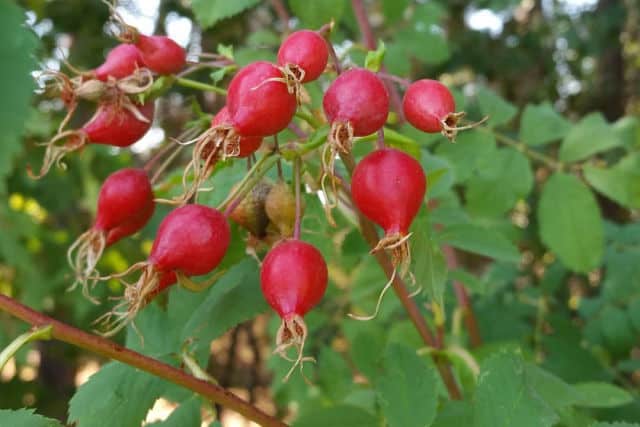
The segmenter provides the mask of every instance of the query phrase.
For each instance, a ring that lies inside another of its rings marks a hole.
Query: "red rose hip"
[[[323,72],[327,65],[329,53],[326,40],[315,31],[305,30],[300,30],[289,35],[282,44],[278,52],[278,64],[282,67],[289,71],[302,83],[306,83],[317,79]]]

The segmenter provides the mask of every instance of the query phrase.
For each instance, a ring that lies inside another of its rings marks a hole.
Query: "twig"
[[[290,18],[289,14],[282,0],[271,0],[270,2],[277,14],[279,19],[282,23],[283,27],[283,31],[286,35],[290,30],[290,25],[289,27]]]
[[[0,294],[0,309],[36,327],[52,326],[52,338],[89,351],[110,359],[116,360],[186,388],[214,402],[225,406],[239,413],[248,419],[266,427],[286,427],[286,424],[265,413],[258,408],[248,403],[226,389],[196,378],[174,367],[121,346],[111,341],[96,335],[90,334],[33,310],[6,296]]]

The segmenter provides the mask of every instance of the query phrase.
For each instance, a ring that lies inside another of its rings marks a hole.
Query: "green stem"
[[[516,140],[489,128],[484,127],[480,127],[477,129],[483,132],[492,134],[496,139],[499,142],[514,148],[524,154],[531,159],[539,162],[554,170],[562,171],[564,167],[564,164],[549,156],[543,154],[531,149],[522,142]]]
[[[176,83],[181,86],[198,90],[213,92],[223,95],[228,95],[226,90],[213,85],[206,84],[198,81],[180,77],[176,79]]]
[[[296,117],[303,120],[309,124],[309,125],[315,129],[319,128],[322,124],[322,122],[314,117],[313,115],[305,111],[300,111],[302,110],[298,109],[295,114]]]
[[[326,142],[329,130],[328,128],[323,128],[314,134],[311,140],[303,144],[297,144],[291,148],[291,146],[285,146],[281,148],[281,154],[284,159],[290,161],[294,160],[297,157],[301,157],[321,146]]]
[[[277,162],[280,157],[274,152],[266,154],[256,162],[253,166],[243,178],[238,185],[235,190],[230,193],[227,197],[217,208],[221,211],[225,211],[230,203],[237,198],[244,198],[260,180]]]
[[[52,333],[52,325],[46,325],[27,332],[26,332],[15,339],[0,353],[0,372],[8,361],[26,344],[32,341],[41,340],[47,340],[51,339]]]

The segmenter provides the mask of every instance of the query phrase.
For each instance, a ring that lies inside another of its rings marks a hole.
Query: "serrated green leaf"
[[[444,303],[443,299],[448,272],[445,258],[438,244],[434,240],[431,235],[430,224],[425,215],[421,216],[416,219],[412,228],[413,232],[411,240],[413,259],[412,258],[413,265],[412,270],[416,280],[417,285],[423,287],[430,299],[442,308]]]
[[[439,145],[436,151],[437,155],[445,158],[449,160],[454,169],[456,182],[460,183],[465,182],[471,178],[475,172],[481,168],[483,164],[492,160],[496,151],[496,142],[494,136],[490,133],[475,131],[470,131],[459,134],[455,143],[445,142]],[[493,164],[490,169],[498,169]]]
[[[535,365],[528,363],[525,367],[527,382],[547,404],[557,410],[573,405],[580,400],[580,395],[574,388],[555,375]]]
[[[600,330],[606,342],[608,351],[615,355],[620,356],[627,354],[630,349],[635,345],[638,337],[634,330],[629,316],[627,311],[613,305],[608,305],[601,311],[599,322],[600,326]]]
[[[333,402],[338,403],[349,393],[353,385],[351,380],[352,376],[349,367],[342,356],[329,347],[326,347],[321,350],[318,360],[316,371],[319,385],[323,389],[325,396]]]
[[[165,385],[159,378],[120,363],[112,362],[104,366],[77,390],[70,402],[69,411],[69,422],[74,422],[85,427],[112,427],[115,419],[120,427],[139,427],[157,398],[161,395]]]
[[[232,1],[224,0],[192,0],[192,6],[196,19],[203,28],[207,28],[213,26],[219,21],[233,16],[259,3],[259,0],[236,0]]]
[[[520,199],[526,197],[533,188],[534,179],[529,160],[520,152],[511,148],[502,148],[492,153],[491,160],[486,160],[481,163],[479,172],[468,184],[466,196],[468,210],[472,215],[483,216],[499,216],[504,214],[515,206],[516,202]]]
[[[385,374],[376,381],[376,389],[378,393],[382,410],[390,427],[429,427],[435,419],[438,400],[437,395],[437,374],[434,366],[417,356],[414,350],[408,347],[399,345],[390,345],[384,359]]]
[[[293,423],[293,427],[325,427],[329,426],[352,427],[370,427],[375,426],[377,422],[376,417],[362,409],[355,406],[345,404],[322,408],[316,408],[304,413]]]
[[[480,108],[483,114],[489,116],[488,125],[492,127],[498,126],[508,122],[517,114],[517,109],[515,106],[504,99],[492,90],[486,87],[480,87],[478,91],[477,97]]]
[[[535,391],[527,381],[524,363],[519,355],[503,352],[491,357],[482,363],[474,400],[474,427],[550,427],[557,421],[557,417],[552,409]]]
[[[559,155],[560,160],[567,162],[575,162],[586,158],[594,154],[605,151],[611,148],[621,145],[621,141],[607,122],[602,113],[596,112],[584,116],[569,132],[564,139],[560,148]]]
[[[640,424],[636,423],[620,422],[597,422],[595,423],[590,425],[589,427],[640,427]]]
[[[572,175],[556,173],[548,180],[543,189],[538,208],[538,217],[541,239],[551,250],[555,252],[563,263],[572,270],[586,273],[599,266],[602,260],[604,240],[602,218],[594,196],[582,182]]]
[[[431,427],[454,427],[471,426],[473,422],[473,413],[471,403],[464,401],[446,401],[440,411],[439,409],[436,419]]]
[[[201,405],[199,397],[192,397],[184,402],[177,408],[176,408],[166,420],[149,424],[148,427],[197,427],[201,426],[201,417],[200,413]]]
[[[498,231],[490,230],[474,224],[455,224],[447,227],[438,234],[438,240],[443,243],[449,244],[454,247],[500,260],[512,262],[518,262],[520,258],[520,254],[516,246]]]
[[[573,387],[579,395],[581,397],[577,403],[578,406],[596,408],[608,408],[620,406],[630,403],[633,398],[627,391],[612,384],[601,382],[586,382],[584,383],[574,384]]]
[[[636,153],[622,158],[616,165],[610,168],[602,168],[588,164],[583,167],[584,175],[587,181],[599,192],[626,207],[634,209],[640,208],[640,154]]]
[[[640,120],[634,116],[624,116],[617,120],[613,125],[613,130],[626,148],[630,151],[640,149]]]
[[[461,269],[449,270],[449,275],[451,279],[461,282],[472,294],[482,295],[487,293],[487,284],[472,274],[464,270]]]
[[[385,43],[381,40],[379,40],[377,45],[377,49],[373,51],[368,51],[366,56],[365,61],[364,67],[369,70],[373,72],[378,72],[382,65],[386,51]]]
[[[15,427],[63,427],[57,420],[49,419],[35,413],[33,409],[28,409],[10,410],[0,409],[0,426]]]
[[[571,128],[571,123],[555,111],[555,110],[549,102],[544,102],[538,105],[532,104],[527,105],[522,115],[520,133],[520,139],[527,144],[533,146],[546,144],[562,138],[568,133]]]
[[[0,196],[6,192],[5,183],[5,178],[12,169],[15,156],[23,148],[20,139],[24,131],[30,109],[30,103],[35,85],[30,73],[37,68],[34,55],[38,40],[34,33],[26,28],[24,24],[25,18],[24,11],[13,2],[0,2],[0,35],[3,41],[0,47],[0,58],[4,58],[2,68],[0,72],[0,92],[2,96],[0,103],[0,125],[3,130],[0,135]]]
[[[306,0],[288,0],[289,5],[295,16],[299,18],[305,27],[310,28],[319,28],[324,24],[328,23],[333,19],[338,25],[342,18],[346,5],[346,0],[315,0],[311,2]]]
[[[423,63],[433,65],[437,65],[446,61],[451,55],[447,42],[441,31],[431,25],[418,21],[413,23],[412,27],[397,32],[394,39],[394,47],[396,54],[392,56],[397,61],[399,59],[398,50],[404,57],[404,61],[407,62],[407,57],[414,58]],[[389,58],[391,63],[393,58]]]

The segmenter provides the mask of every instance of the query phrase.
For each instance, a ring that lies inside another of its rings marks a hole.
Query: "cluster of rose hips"
[[[165,217],[159,226],[148,260],[133,265],[124,272],[109,277],[120,278],[126,284],[123,303],[105,316],[110,329],[106,334],[114,334],[124,326],[157,294],[176,282],[190,289],[200,288],[190,277],[211,273],[225,256],[231,237],[228,218],[236,221],[259,239],[264,238],[268,223],[278,224],[278,237],[261,264],[261,287],[266,300],[283,320],[277,335],[277,352],[286,358],[288,347],[297,349],[296,365],[303,361],[302,352],[307,332],[303,316],[321,300],[327,286],[328,274],[324,258],[314,246],[300,240],[300,218],[302,214],[299,177],[301,158],[296,158],[296,198],[283,181],[275,185],[263,180],[223,211],[192,202],[217,161],[237,157],[248,157],[261,146],[263,138],[277,134],[289,126],[305,94],[302,84],[316,80],[325,71],[332,48],[320,32],[302,30],[290,34],[279,48],[277,64],[263,61],[254,62],[240,69],[229,84],[226,105],[214,116],[209,129],[193,140],[193,155],[184,173],[184,194],[168,202],[178,206]],[[407,269],[409,228],[423,202],[426,190],[426,177],[418,161],[401,151],[384,147],[384,140],[379,138],[378,148],[364,157],[355,167],[350,185],[332,169],[336,156],[350,156],[353,139],[382,131],[389,113],[389,96],[379,74],[362,68],[353,68],[341,73],[337,64],[338,75],[324,95],[323,109],[330,128],[328,140],[322,153],[323,175],[342,188],[351,195],[356,208],[385,231],[375,250],[390,250],[395,268],[403,275]],[[166,37],[142,35],[128,27],[122,38],[127,42],[114,48],[99,68],[71,79],[58,77],[63,83],[62,97],[71,105],[101,81],[96,115],[78,131],[61,131],[48,145],[41,176],[65,154],[90,143],[127,147],[139,140],[149,128],[154,112],[152,99],[140,104],[137,96],[149,87],[149,82],[140,83],[141,77],[177,73],[186,65],[185,50]],[[106,247],[141,230],[152,216],[156,201],[147,172],[141,169],[122,169],[109,176],[100,189],[95,224],[69,248],[69,261],[86,295],[100,278],[96,271],[97,262]],[[456,113],[453,97],[446,87],[434,80],[420,80],[408,86],[403,103],[403,111],[410,124],[426,132],[440,132],[450,138],[454,138],[460,113]],[[258,221],[247,217],[247,203],[256,204],[250,208],[266,213]],[[133,272],[141,273],[135,285],[123,279]],[[55,145],[61,140],[67,141],[61,146]]]

